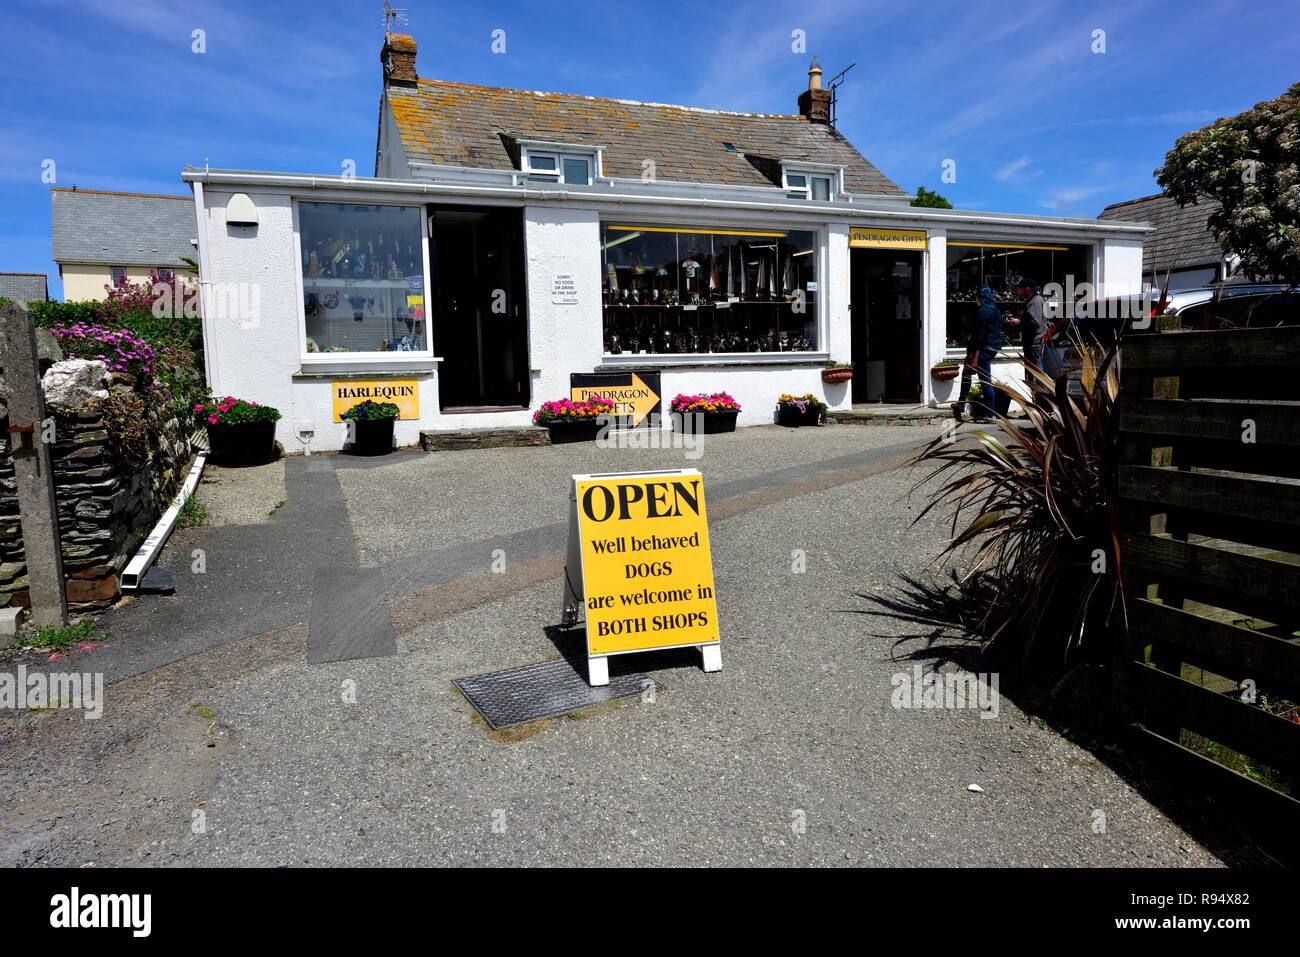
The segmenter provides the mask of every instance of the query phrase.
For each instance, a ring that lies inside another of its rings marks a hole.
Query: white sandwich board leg
[[[702,655],[702,661],[703,671],[707,673],[720,671],[722,667],[720,644],[706,645],[699,647]]]
[[[588,657],[589,683],[591,687],[605,686],[609,684],[608,657]]]

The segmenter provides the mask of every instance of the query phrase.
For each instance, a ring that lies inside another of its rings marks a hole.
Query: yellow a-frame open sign
[[[589,680],[592,686],[608,684],[608,658],[614,655],[687,646],[700,647],[705,672],[721,670],[720,638],[703,482],[698,469],[574,476],[570,498],[569,533],[564,592],[564,620],[573,624],[585,613]]]

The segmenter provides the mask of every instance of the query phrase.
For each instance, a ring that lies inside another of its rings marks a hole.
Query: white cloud
[[[1040,205],[1051,210],[1058,211],[1074,205],[1087,198],[1103,191],[1105,187],[1101,186],[1076,186],[1062,188],[1055,191],[1041,201]]]
[[[1023,182],[1035,179],[1041,175],[1041,171],[1028,169],[1033,161],[1029,156],[1023,156],[1004,165],[995,171],[994,175],[997,180],[1004,183]]]

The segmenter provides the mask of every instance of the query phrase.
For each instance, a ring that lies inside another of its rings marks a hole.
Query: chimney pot
[[[830,123],[830,113],[831,91],[822,88],[822,69],[818,60],[814,55],[808,73],[809,82],[808,87],[798,98],[799,113],[811,122]]]
[[[417,85],[418,77],[416,70],[417,45],[413,37],[404,34],[387,34],[381,53],[385,86],[400,86],[413,87]]]

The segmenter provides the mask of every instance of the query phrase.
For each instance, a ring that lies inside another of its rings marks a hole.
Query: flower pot
[[[806,426],[816,426],[820,424],[822,412],[819,408],[811,406],[801,411],[798,407],[791,405],[779,405],[777,413],[777,425],[797,427]]]
[[[852,368],[831,368],[822,370],[821,375],[823,382],[831,384],[841,383],[851,380],[853,372]]]
[[[561,444],[574,442],[593,441],[601,430],[603,423],[598,421],[597,417],[592,417],[565,422],[553,422],[545,424],[550,436],[551,444]]]
[[[234,424],[206,424],[209,446],[209,459],[215,464],[225,466],[241,466],[266,464],[274,458],[276,423],[272,420]]]
[[[362,419],[352,420],[353,429],[353,441],[348,450],[351,454],[369,456],[389,454],[393,448],[394,426],[396,419],[391,418]]]
[[[739,409],[730,411],[698,412],[674,413],[671,416],[674,431],[686,431],[686,425],[695,434],[715,434],[735,431]],[[693,417],[688,421],[684,421],[686,417]]]
[[[960,371],[960,366],[956,365],[937,365],[931,368],[931,376],[937,380],[944,381],[955,379]]]

